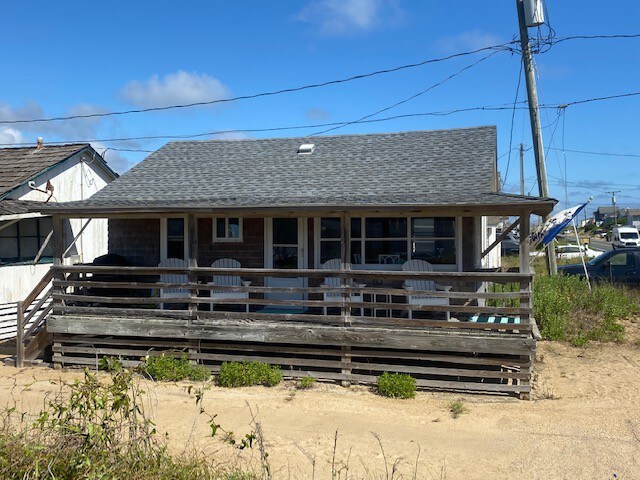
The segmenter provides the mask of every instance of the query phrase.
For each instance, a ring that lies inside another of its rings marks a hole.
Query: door
[[[609,258],[609,259],[602,264],[599,276],[613,282],[620,283],[636,283],[638,279],[636,260],[636,256],[634,252],[615,251]]]
[[[265,222],[265,268],[282,269],[302,269],[307,268],[306,255],[307,225],[306,218],[267,218]],[[265,277],[265,285],[273,287],[293,287],[302,288],[306,286],[306,277]],[[305,298],[304,293],[269,293],[266,298],[282,300],[301,300]],[[277,306],[287,310],[296,306]],[[273,305],[270,309],[276,309]]]

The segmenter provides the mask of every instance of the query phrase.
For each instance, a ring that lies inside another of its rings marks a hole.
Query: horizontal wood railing
[[[171,318],[181,318],[191,322],[209,319],[291,321],[341,325],[415,327],[469,330],[486,330],[523,334],[531,331],[532,301],[532,275],[516,273],[474,272],[404,272],[392,271],[295,269],[122,267],[80,265],[53,267],[53,314],[102,315]],[[268,278],[305,277],[305,287],[267,286],[264,281]],[[213,276],[232,276],[251,281],[251,285],[229,286],[211,284]],[[407,281],[433,281],[439,286],[452,287],[446,290],[419,290],[409,288],[403,283]],[[495,317],[518,317],[510,323],[470,322],[472,316]],[[212,298],[211,291],[242,294],[247,298]],[[185,297],[162,297],[162,290],[182,290]],[[417,296],[433,299],[435,304],[412,304],[410,299]],[[170,282],[160,280],[163,275],[184,275],[184,281]],[[339,279],[341,286],[331,287],[321,285],[325,278]],[[444,320],[447,311],[452,321]],[[414,318],[408,318],[410,311]]]

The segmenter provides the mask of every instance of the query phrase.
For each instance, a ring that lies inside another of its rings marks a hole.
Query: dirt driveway
[[[335,434],[337,429],[336,464],[349,464],[349,478],[386,478],[385,459],[389,466],[400,457],[399,472],[406,478],[412,478],[417,461],[417,478],[478,479],[583,479],[640,478],[640,349],[636,344],[591,346],[583,350],[556,343],[539,342],[533,398],[530,402],[493,396],[420,393],[414,401],[391,400],[379,397],[364,387],[343,388],[335,385],[321,384],[308,391],[298,391],[292,382],[271,389],[260,387],[233,389],[212,388],[206,391],[204,405],[207,412],[216,413],[219,424],[239,435],[249,431],[250,406],[262,426],[276,478],[311,478],[314,470],[317,478],[329,478]],[[197,414],[193,396],[187,393],[187,384],[158,384],[152,386],[159,432],[168,431],[172,449],[181,452],[192,429]],[[60,377],[68,381],[80,374],[76,371],[63,372],[42,368],[17,369],[1,366],[0,371],[0,388],[3,403],[14,397],[23,409],[39,409],[47,392],[57,391]],[[212,454],[215,448],[207,437],[206,418],[199,416],[190,442]],[[449,403],[461,399],[469,411],[454,419],[449,412]]]

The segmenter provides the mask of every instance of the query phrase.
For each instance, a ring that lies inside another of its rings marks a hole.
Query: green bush
[[[453,402],[449,405],[451,414],[452,414],[453,418],[457,418],[462,414],[467,412],[468,410],[467,408],[462,401],[458,400]]]
[[[316,381],[316,379],[311,376],[306,376],[302,378],[301,378],[299,382],[298,387],[300,389],[308,389],[312,388]]]
[[[605,283],[593,284],[591,292],[585,280],[575,276],[555,275],[557,276],[537,276],[534,285],[534,315],[540,327],[543,338],[550,340],[566,340],[577,346],[582,346],[591,340],[604,341],[621,341],[624,337],[624,327],[617,322],[640,311],[637,299],[624,287]]]
[[[409,375],[397,373],[389,374],[388,372],[384,372],[379,378],[378,376],[377,389],[379,394],[386,397],[407,399],[416,397],[416,380]]]
[[[184,353],[179,357],[168,356],[164,354],[157,356],[147,356],[145,362],[143,369],[150,377],[157,381],[178,381],[187,379],[195,381],[201,381],[208,380],[211,374],[208,368],[202,365],[198,365],[192,364]]]
[[[223,387],[241,387],[246,386],[261,385],[270,387],[279,384],[283,378],[283,374],[281,370],[278,366],[274,366],[261,362],[224,362],[221,366],[218,377],[218,384]]]

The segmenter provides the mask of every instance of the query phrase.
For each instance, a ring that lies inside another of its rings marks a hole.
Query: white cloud
[[[23,142],[23,138],[22,134],[19,130],[12,128],[0,128],[0,144],[9,144],[11,145],[21,143]],[[35,140],[34,143],[35,146]]]
[[[397,1],[393,0],[313,0],[305,6],[296,18],[300,20],[316,26],[321,33],[331,35],[347,34],[368,31],[385,24],[395,23],[404,15]]]
[[[214,77],[208,75],[195,72],[178,71],[167,75],[162,78],[156,75],[143,82],[135,80],[128,83],[122,91],[123,98],[134,105],[144,108],[211,101],[229,97],[230,91],[224,84]]]
[[[447,53],[451,53],[470,50],[475,50],[486,47],[503,43],[503,40],[498,35],[480,30],[474,30],[470,31],[464,32],[454,36],[443,37],[436,41],[436,47],[441,51]]]

